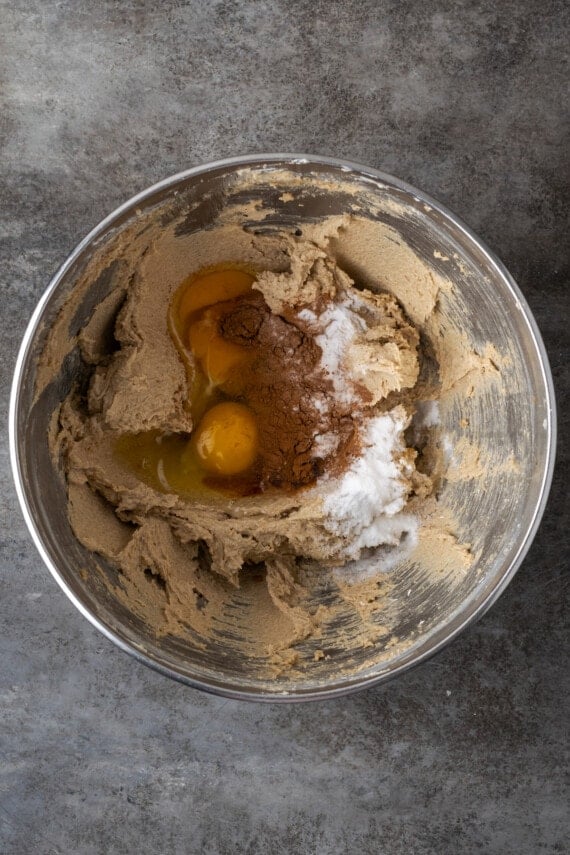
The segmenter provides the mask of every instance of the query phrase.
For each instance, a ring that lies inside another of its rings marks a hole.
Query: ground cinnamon
[[[349,405],[339,403],[334,397],[332,384],[320,367],[321,350],[310,333],[302,328],[300,320],[293,322],[271,312],[260,294],[255,291],[223,305],[219,321],[219,333],[225,340],[249,349],[252,357],[239,368],[239,375],[232,379],[232,397],[247,404],[257,417],[259,436],[258,478],[262,488],[272,486],[287,490],[310,485],[334,462],[336,469],[341,459],[350,456],[354,435],[354,428]],[[339,441],[331,443],[329,452],[319,453],[318,436],[333,434]]]

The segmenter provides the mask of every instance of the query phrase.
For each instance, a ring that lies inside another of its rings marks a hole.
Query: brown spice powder
[[[259,433],[259,479],[262,487],[271,486],[289,490],[310,485],[329,467],[342,468],[354,452],[355,432],[350,405],[339,403],[335,398],[332,384],[320,367],[321,350],[310,333],[302,329],[300,321],[272,314],[260,293],[253,292],[224,305],[219,321],[219,333],[227,341],[249,349],[253,357],[239,368],[240,376],[234,379],[235,399],[245,402],[256,415]],[[317,436],[331,433],[339,440],[333,453],[319,455],[316,446]]]

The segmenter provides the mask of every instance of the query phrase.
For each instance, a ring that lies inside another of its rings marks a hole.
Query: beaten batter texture
[[[458,332],[442,331],[437,305],[450,283],[421,265],[410,250],[389,248],[395,233],[388,227],[351,214],[326,218],[297,229],[260,232],[243,227],[244,211],[222,214],[213,228],[180,238],[180,231],[152,224],[141,247],[116,245],[112,256],[84,274],[86,282],[113,266],[114,286],[78,328],[73,344],[79,346],[85,374],[54,414],[50,439],[53,458],[65,476],[70,521],[77,538],[114,572],[104,574],[105,584],[156,637],[170,636],[207,651],[221,637],[273,675],[303,669],[307,654],[317,660],[334,655],[330,627],[342,652],[378,645],[387,652],[401,641],[389,630],[399,604],[391,598],[390,569],[418,555],[439,574],[462,573],[473,561],[472,547],[457,538],[452,519],[437,503],[437,488],[449,460],[434,433],[440,397],[472,394],[475,383],[498,372],[492,354],[475,353]],[[251,456],[237,472],[219,468],[192,450],[205,418],[227,405],[246,408],[252,420]],[[201,306],[186,318],[181,308],[204,277],[244,270],[252,283],[236,295]],[[71,297],[48,341],[38,373],[38,387],[47,384],[63,357],[61,331],[75,311]],[[381,254],[385,246],[386,281],[399,283],[388,291],[368,260]],[[319,647],[322,634],[329,639],[327,649]],[[467,463],[460,477],[470,478]]]

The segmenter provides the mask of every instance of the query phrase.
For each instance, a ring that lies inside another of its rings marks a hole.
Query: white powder
[[[337,450],[339,443],[339,437],[334,432],[330,431],[325,433],[316,435],[313,442],[313,457],[327,457]]]
[[[406,446],[403,434],[411,420],[401,405],[386,413],[369,417],[362,422],[360,435],[361,453],[344,474],[336,479],[320,479],[319,491],[323,497],[323,525],[328,532],[342,539],[342,555],[347,563],[337,571],[345,581],[367,578],[380,570],[386,572],[398,564],[413,548],[417,540],[418,519],[404,512],[409,490],[409,477],[414,469],[405,456]],[[353,300],[350,305],[337,303],[330,305],[319,315],[306,308],[298,313],[299,319],[309,327],[322,352],[320,365],[332,382],[336,399],[345,404],[360,403],[348,365],[350,350],[356,339],[366,333],[366,322],[355,310],[359,301]],[[315,455],[325,457],[334,452],[339,440],[330,432],[315,437]],[[439,421],[437,404],[426,405],[419,419],[426,427]],[[317,410],[323,412],[325,402],[317,395],[314,402]]]
[[[416,406],[416,413],[413,420],[414,426],[418,428],[430,428],[439,425],[440,421],[439,404],[436,400],[426,400],[424,401],[419,401]]]
[[[412,419],[412,440],[415,446],[421,445],[424,440],[425,435],[425,431],[430,429],[440,424],[440,414],[438,402],[433,400],[416,401],[416,411]]]
[[[446,466],[453,465],[457,465],[457,458],[454,452],[454,446],[450,437],[448,434],[443,434],[441,441],[441,445],[443,453],[444,463],[445,461]]]
[[[340,401],[349,402],[355,396],[347,381],[346,373],[341,370],[351,344],[358,333],[365,331],[365,324],[363,320],[348,308],[339,304],[332,304],[319,317],[319,324],[324,331],[315,337],[316,342],[322,350],[321,365],[332,381],[336,396]]]
[[[403,433],[409,422],[409,418],[403,408],[397,407],[390,412],[370,418],[364,427],[361,439],[363,447],[360,455],[343,475],[326,486],[323,502],[325,528],[333,534],[341,536],[346,542],[346,559],[358,561],[362,549],[369,549],[384,545],[398,546],[404,534],[411,531],[410,516],[401,513],[406,503],[408,490],[406,480],[413,470],[403,455],[405,448]]]
[[[336,398],[343,403],[350,403],[355,397],[348,377],[343,368],[351,344],[358,333],[366,332],[366,324],[358,315],[347,306],[338,303],[329,305],[322,314],[318,316],[310,310],[306,309],[300,311],[298,315],[299,319],[313,327],[317,327],[318,332],[315,336],[315,340],[322,352],[320,365],[332,382]]]
[[[391,571],[411,554],[418,542],[419,521],[413,514],[399,513],[390,519],[386,520],[387,525],[392,527],[391,534],[397,538],[397,545],[383,544],[370,550],[366,550],[366,554],[358,559],[349,561],[341,567],[334,568],[334,575],[343,581],[349,583],[363,581],[376,575],[380,572],[387,573]]]
[[[314,325],[317,321],[317,315],[311,310],[305,308],[298,312],[299,319],[306,323],[310,325]]]
[[[321,414],[327,413],[330,406],[324,393],[315,395],[313,400],[313,404],[316,410]]]

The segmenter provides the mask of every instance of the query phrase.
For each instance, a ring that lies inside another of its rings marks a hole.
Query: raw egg
[[[180,322],[184,324],[196,313],[209,306],[228,301],[248,292],[255,280],[255,276],[243,270],[232,268],[211,271],[198,276],[182,287],[177,309]]]
[[[218,325],[221,312],[218,307],[213,307],[200,314],[197,320],[190,324],[188,331],[188,343],[191,350],[209,381],[214,385],[222,385],[237,366],[248,358],[248,353],[245,348],[227,341],[219,334]]]
[[[188,406],[195,428],[192,435],[153,431],[120,437],[114,449],[119,458],[155,489],[185,495],[196,495],[211,489],[231,495],[250,495],[258,487],[254,465],[259,451],[258,430],[255,416],[246,404],[230,399],[242,395],[243,375],[241,368],[246,361],[256,357],[253,349],[225,340],[220,331],[220,323],[224,313],[232,310],[232,303],[249,292],[256,277],[250,270],[227,265],[206,270],[188,277],[176,290],[168,311],[168,326],[173,341],[186,368],[188,379]]]
[[[206,412],[192,436],[191,444],[202,467],[209,473],[223,476],[240,474],[250,468],[254,462],[258,452],[258,433],[255,417],[249,408],[240,403],[227,401],[216,405]]]

